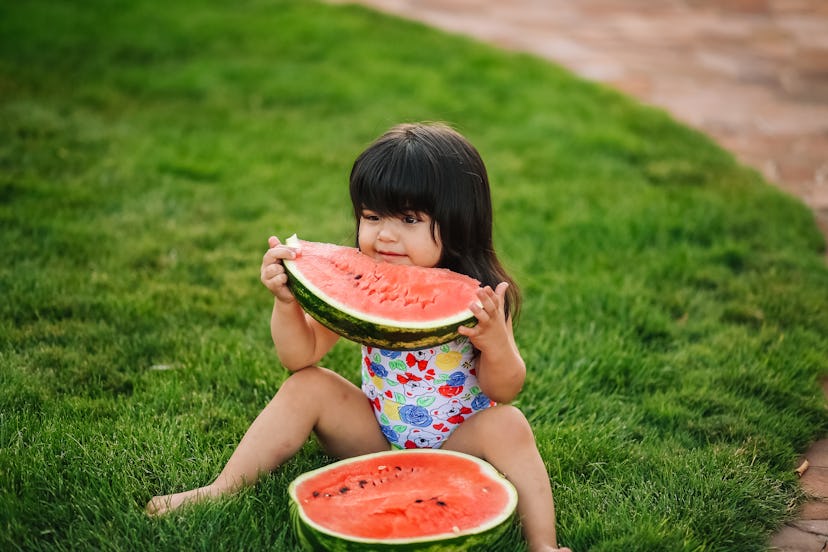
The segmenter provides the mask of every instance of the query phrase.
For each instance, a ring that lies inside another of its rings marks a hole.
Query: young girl
[[[158,515],[192,502],[233,492],[280,466],[300,449],[313,431],[329,455],[344,458],[401,447],[441,447],[474,455],[491,463],[515,485],[519,498],[518,509],[526,539],[532,551],[557,550],[554,504],[549,479],[527,420],[517,408],[509,405],[522,388],[526,367],[513,339],[512,320],[521,305],[518,290],[499,262],[492,244],[492,210],[487,172],[477,150],[457,132],[442,124],[406,124],[394,127],[369,146],[355,161],[350,178],[350,191],[356,222],[357,245],[363,253],[381,262],[445,268],[474,277],[482,283],[477,302],[469,306],[479,322],[474,328],[460,327],[461,336],[448,345],[462,357],[455,383],[469,390],[478,387],[484,394],[459,393],[453,402],[446,401],[433,386],[423,385],[417,392],[431,392],[443,403],[443,410],[431,409],[449,429],[448,433],[430,432],[414,423],[401,433],[379,423],[380,415],[392,408],[401,422],[417,422],[416,405],[384,404],[381,379],[363,367],[362,390],[336,373],[317,365],[339,337],[304,313],[286,286],[287,278],[281,261],[302,254],[271,237],[261,267],[261,280],[275,297],[270,331],[281,363],[292,373],[250,427],[218,477],[212,484],[185,492],[153,498],[146,507],[149,513]],[[410,361],[412,374],[436,361],[430,349],[402,352]]]

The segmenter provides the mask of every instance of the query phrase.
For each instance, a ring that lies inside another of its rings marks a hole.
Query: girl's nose
[[[378,234],[378,239],[381,241],[393,241],[397,238],[393,228],[388,222],[384,222],[382,225]]]

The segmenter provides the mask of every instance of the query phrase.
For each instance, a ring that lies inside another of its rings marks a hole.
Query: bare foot
[[[177,509],[186,504],[199,502],[219,495],[210,485],[204,487],[178,493],[153,497],[146,506],[145,510],[148,515],[153,516],[160,516]]]

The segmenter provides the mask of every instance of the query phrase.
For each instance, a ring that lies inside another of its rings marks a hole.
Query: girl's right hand
[[[291,303],[295,301],[294,297],[287,286],[287,275],[281,260],[286,259],[294,259],[300,253],[297,249],[288,247],[281,244],[280,240],[275,236],[271,236],[268,241],[269,248],[263,257],[260,275],[261,282],[270,290],[276,299],[284,303]]]

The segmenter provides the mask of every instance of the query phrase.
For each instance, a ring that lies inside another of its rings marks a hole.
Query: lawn
[[[0,548],[28,550],[293,550],[297,545],[288,523],[286,487],[296,475],[330,461],[313,441],[284,468],[241,494],[154,521],[142,509],[151,496],[207,484],[219,471],[249,424],[287,376],[273,354],[268,325],[272,299],[257,277],[270,234],[341,243],[354,240],[346,182],[353,159],[372,139],[397,121],[449,121],[473,141],[486,159],[494,189],[496,246],[525,293],[525,305],[516,332],[530,374],[517,403],[531,421],[557,497],[559,540],[576,550],[759,550],[802,500],[793,467],[810,442],[828,433],[828,417],[818,381],[828,373],[828,272],[822,256],[825,245],[808,210],[700,135],[661,113],[530,56],[505,52],[360,8],[294,1],[193,2],[31,1],[0,4],[0,353]],[[357,381],[356,345],[341,342],[323,362]]]

